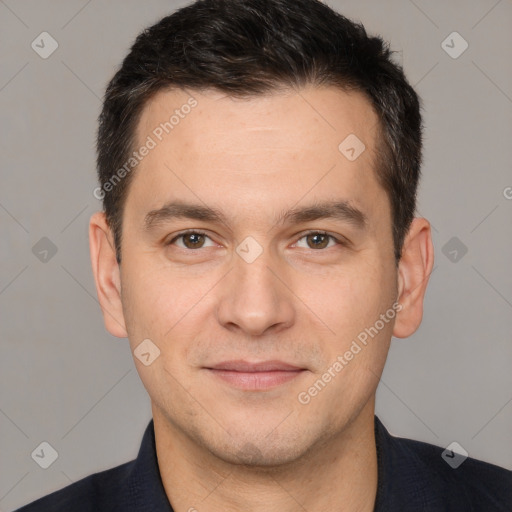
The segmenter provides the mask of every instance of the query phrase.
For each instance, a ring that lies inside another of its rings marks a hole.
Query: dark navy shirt
[[[396,511],[401,512],[512,512],[512,471],[487,463],[470,458],[465,459],[455,470],[446,460],[456,461],[454,452],[444,452],[443,448],[421,442],[395,437],[389,434],[375,415],[375,430],[378,465],[378,487],[374,512]],[[156,453],[153,420],[151,420],[145,431],[137,459],[108,470],[93,474],[21,508],[19,512],[173,512],[164,490],[159,471]]]

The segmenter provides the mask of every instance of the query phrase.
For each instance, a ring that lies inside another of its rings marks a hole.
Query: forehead
[[[378,119],[369,101],[360,93],[343,91],[334,87],[310,87],[297,91],[286,91],[241,99],[232,97],[218,91],[205,92],[176,90],[159,92],[148,103],[142,113],[137,130],[138,145],[143,146],[150,138],[153,147],[138,165],[127,199],[142,207],[154,209],[174,198],[205,199],[213,206],[230,208],[243,207],[247,210],[257,205],[261,208],[291,206],[306,196],[313,202],[321,198],[347,200],[371,212],[387,201],[386,194],[377,182],[375,174],[375,146],[378,135]]]
[[[310,147],[315,151],[336,149],[345,136],[351,133],[365,140],[367,149],[372,150],[373,140],[378,123],[377,117],[368,99],[361,92],[347,92],[335,87],[316,87],[310,86],[299,91],[286,90],[240,99],[212,89],[206,92],[176,90],[159,92],[148,101],[142,113],[137,130],[139,140],[152,133],[158,138],[178,138],[187,143],[190,155],[218,153],[229,147],[230,153],[240,147],[244,153],[266,150],[272,151],[284,143],[288,148],[307,139],[312,145],[300,148],[302,154]]]

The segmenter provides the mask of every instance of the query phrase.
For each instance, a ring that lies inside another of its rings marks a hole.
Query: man
[[[129,339],[139,375],[151,398],[153,418],[146,430],[137,460],[88,477],[21,509],[25,511],[278,511],[512,511],[512,472],[470,458],[454,469],[444,461],[441,447],[391,437],[375,415],[375,395],[392,337],[409,337],[421,324],[424,293],[434,261],[429,221],[414,217],[421,158],[421,120],[419,99],[381,39],[367,36],[364,30],[316,0],[205,0],[186,6],[142,33],[107,88],[98,135],[99,186],[95,193],[105,206],[90,221],[91,257],[97,290],[108,332]]]

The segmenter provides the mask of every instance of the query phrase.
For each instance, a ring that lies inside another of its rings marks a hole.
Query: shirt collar
[[[153,419],[152,418],[145,430],[137,458],[130,474],[127,491],[129,499],[127,504],[128,508],[123,508],[128,512],[174,512],[167,497],[160,475],[157,457]]]
[[[378,481],[374,512],[382,512],[398,510],[413,510],[417,512],[432,512],[446,509],[446,496],[450,494],[450,490],[446,481],[430,467],[413,446],[421,443],[392,436],[378,418],[374,415],[374,428],[377,451],[378,471]]]

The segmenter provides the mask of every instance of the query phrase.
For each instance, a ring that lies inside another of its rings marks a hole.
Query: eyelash
[[[312,230],[302,234],[298,239],[299,240],[306,237],[310,235],[317,234],[326,236],[335,241],[337,245],[343,246],[347,246],[347,243],[324,231],[318,230]],[[205,236],[211,239],[206,232],[198,229],[191,229],[179,233],[165,245],[173,245],[175,241],[188,234],[197,234]],[[182,250],[193,252],[197,251],[199,249],[190,249],[186,248]],[[315,251],[325,251],[327,248],[323,249],[309,249]]]

